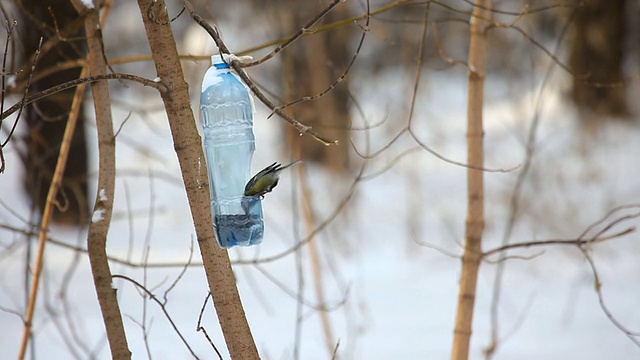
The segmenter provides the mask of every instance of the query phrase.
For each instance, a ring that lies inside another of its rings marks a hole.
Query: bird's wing
[[[249,180],[245,186],[245,193],[255,185],[259,179],[263,177],[267,174],[271,172],[277,171],[277,168],[281,165],[276,162],[274,162],[274,163],[268,166],[256,174]]]

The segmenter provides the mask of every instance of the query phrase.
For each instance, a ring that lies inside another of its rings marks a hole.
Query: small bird
[[[263,197],[267,193],[271,192],[274,187],[278,184],[280,172],[287,168],[292,166],[302,161],[301,159],[284,166],[276,162],[275,162],[257,173],[257,174],[250,179],[245,186],[244,192],[244,196],[250,197],[251,196],[259,196]]]

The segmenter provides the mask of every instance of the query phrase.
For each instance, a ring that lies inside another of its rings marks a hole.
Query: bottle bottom
[[[214,225],[219,245],[223,248],[230,248],[234,246],[248,246],[260,244],[262,241],[264,230],[264,225],[262,219],[261,214],[239,214],[237,215],[218,215],[214,216]]]

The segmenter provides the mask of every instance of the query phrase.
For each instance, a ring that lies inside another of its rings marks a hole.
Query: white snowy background
[[[329,359],[332,355],[323,342],[318,306],[327,306],[340,359],[447,359],[451,351],[460,260],[444,253],[460,255],[466,214],[466,169],[444,162],[421,150],[396,158],[417,145],[405,136],[365,167],[364,175],[377,173],[393,164],[385,173],[357,183],[353,197],[327,228],[316,236],[326,294],[325,304],[317,304],[306,247],[297,255],[258,265],[236,265],[234,269],[246,313],[262,359],[292,359],[294,355],[299,274],[303,276],[299,359]],[[486,167],[509,168],[523,164],[529,127],[535,116],[539,116],[533,163],[524,185],[511,242],[575,238],[618,205],[640,204],[640,130],[637,119],[605,121],[588,127],[566,97],[570,77],[557,70],[549,83],[542,84],[542,69],[520,81],[489,76],[486,86],[485,131]],[[494,359],[640,359],[640,350],[607,317],[599,305],[590,266],[576,247],[550,246],[516,250],[508,254],[532,259],[514,258],[506,262],[499,314],[500,346]],[[133,83],[127,90],[115,84],[114,127],[120,127],[132,106],[139,108],[125,124],[118,138],[115,210],[108,240],[108,253],[116,258],[152,264],[186,262],[193,246],[193,264],[200,261],[191,218],[167,122],[156,94]],[[46,249],[45,269],[34,325],[33,348],[38,359],[110,358],[86,256],[49,242]],[[464,68],[438,72],[426,70],[421,84],[413,127],[422,141],[446,157],[462,162],[466,159],[466,81]],[[619,321],[632,330],[640,331],[640,238],[634,233],[589,248],[599,272],[605,304]],[[354,127],[388,120],[368,132],[371,152],[385,145],[405,124],[414,72],[387,71],[370,82],[365,69],[353,69],[351,87],[363,105],[365,118],[354,110]],[[25,235],[0,228],[0,359],[15,359],[23,325],[20,315],[25,309],[25,262],[27,249]],[[155,303],[146,299],[128,282],[115,280],[133,359],[148,358],[140,323],[145,322],[152,359],[187,359],[192,358]],[[284,175],[279,186],[264,199],[265,237],[261,246],[229,250],[231,259],[258,259],[281,253],[300,239],[306,226],[291,202],[299,188],[292,181],[293,172]],[[203,335],[195,331],[199,314],[208,289],[202,266],[192,265],[166,295],[168,312],[199,358],[217,358]],[[511,172],[486,172],[486,224],[484,250],[500,245],[509,216],[509,201],[521,167]],[[20,183],[23,171],[14,148],[6,149],[7,171],[0,176],[0,224],[27,230],[33,217]],[[362,160],[354,156],[354,172],[339,178],[310,163],[305,164],[318,224],[331,215],[347,194]],[[274,161],[287,162],[291,156],[283,140],[281,122],[259,104],[255,120],[256,150],[253,161],[254,172]],[[490,339],[490,312],[496,263],[482,263],[478,283],[470,358],[481,359]],[[182,271],[180,267],[141,269],[113,262],[111,272],[132,277],[152,290],[161,299]],[[52,226],[50,237],[74,246],[85,247],[86,231]],[[207,64],[185,63],[195,114],[200,81]],[[226,350],[210,302],[204,314],[204,326],[226,359]],[[92,180],[96,173],[95,125],[87,127],[92,154]],[[365,131],[353,132],[359,150],[366,151]],[[212,53],[196,41],[186,52]],[[639,225],[637,219],[621,224],[610,233]],[[154,79],[150,62],[137,69]],[[248,46],[252,33],[237,36]],[[629,92],[637,98],[637,84],[632,83]],[[225,34],[226,42],[237,40],[235,34]],[[634,114],[640,113],[636,102],[630,101]],[[253,72],[269,71],[268,65]]]

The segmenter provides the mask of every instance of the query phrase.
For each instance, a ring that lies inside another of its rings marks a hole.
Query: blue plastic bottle
[[[253,124],[253,109],[251,96],[246,88],[219,55],[213,55],[212,64],[203,77],[200,111],[204,134],[204,145],[209,179],[211,208],[214,226],[219,244],[223,248],[229,248],[237,245],[248,246],[261,243],[264,229],[261,201],[260,197],[244,197],[244,187],[250,176],[251,161],[255,146],[255,139],[252,128]]]

